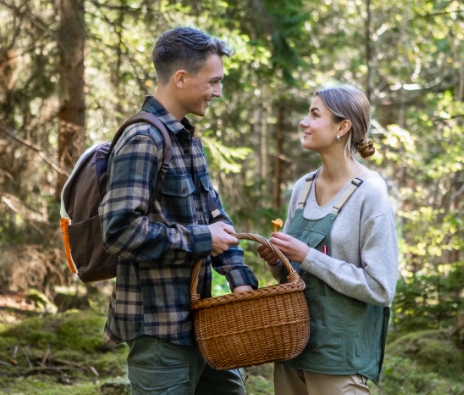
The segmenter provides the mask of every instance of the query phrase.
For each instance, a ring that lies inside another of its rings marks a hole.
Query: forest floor
[[[97,298],[87,299],[75,292],[71,298],[54,299],[58,306],[46,300],[44,296],[36,292],[14,293],[0,291],[0,394],[17,395],[123,395],[130,394],[125,361],[128,349],[125,345],[110,347],[102,343],[101,336],[105,320],[105,304]],[[464,351],[457,348],[451,330],[425,330],[400,335],[396,334],[390,335],[384,367],[384,379],[379,388],[370,383],[373,395],[409,395],[416,394],[439,395],[464,395]],[[272,364],[242,370],[249,395],[272,395]],[[80,309],[65,309],[71,304],[80,305]]]

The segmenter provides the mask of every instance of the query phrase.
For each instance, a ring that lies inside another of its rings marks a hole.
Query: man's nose
[[[218,84],[218,87],[215,88],[213,92],[213,96],[219,98],[222,96],[222,84]]]

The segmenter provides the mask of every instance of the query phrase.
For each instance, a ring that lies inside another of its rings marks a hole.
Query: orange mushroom
[[[274,232],[277,232],[279,228],[283,226],[284,223],[283,223],[282,219],[278,218],[276,219],[271,221],[274,226]]]

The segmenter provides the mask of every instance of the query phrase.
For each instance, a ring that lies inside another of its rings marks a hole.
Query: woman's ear
[[[343,136],[351,130],[352,124],[348,119],[343,119],[339,124],[339,128],[338,135]]]

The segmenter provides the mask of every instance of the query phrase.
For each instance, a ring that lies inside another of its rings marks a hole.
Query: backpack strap
[[[221,214],[221,213],[213,198],[209,192],[208,197],[209,207],[212,217],[215,218]]]
[[[168,132],[164,124],[154,114],[147,112],[140,112],[128,119],[118,130],[113,139],[109,149],[108,156],[110,155],[116,144],[126,128],[132,124],[142,122],[149,123],[160,131],[165,143],[165,147],[163,157],[163,162],[158,173],[154,192],[150,196],[149,204],[148,208],[152,206],[160,190],[166,174],[169,169],[169,164],[172,158],[172,142]],[[221,214],[221,213],[210,193],[208,198],[211,215],[215,218]]]
[[[370,172],[365,176],[363,181],[357,177],[352,180],[351,183],[333,207],[331,212],[336,215],[338,215],[342,209],[346,204],[358,187],[362,185],[364,181],[372,177],[378,176],[374,172]]]
[[[297,209],[303,209],[305,206],[311,190],[314,179],[316,178],[320,170],[319,168],[318,170],[308,175],[307,179],[306,177],[306,182],[299,196],[298,205],[297,204]]]
[[[166,174],[169,169],[169,164],[172,158],[172,146],[171,139],[165,125],[161,122],[159,118],[152,114],[147,112],[140,112],[128,119],[118,130],[113,139],[109,149],[108,156],[110,155],[119,139],[127,127],[132,124],[141,122],[150,124],[160,131],[165,143],[165,146],[163,156],[163,161],[157,176],[155,190],[150,196],[149,204],[148,208],[152,206],[160,190]]]

